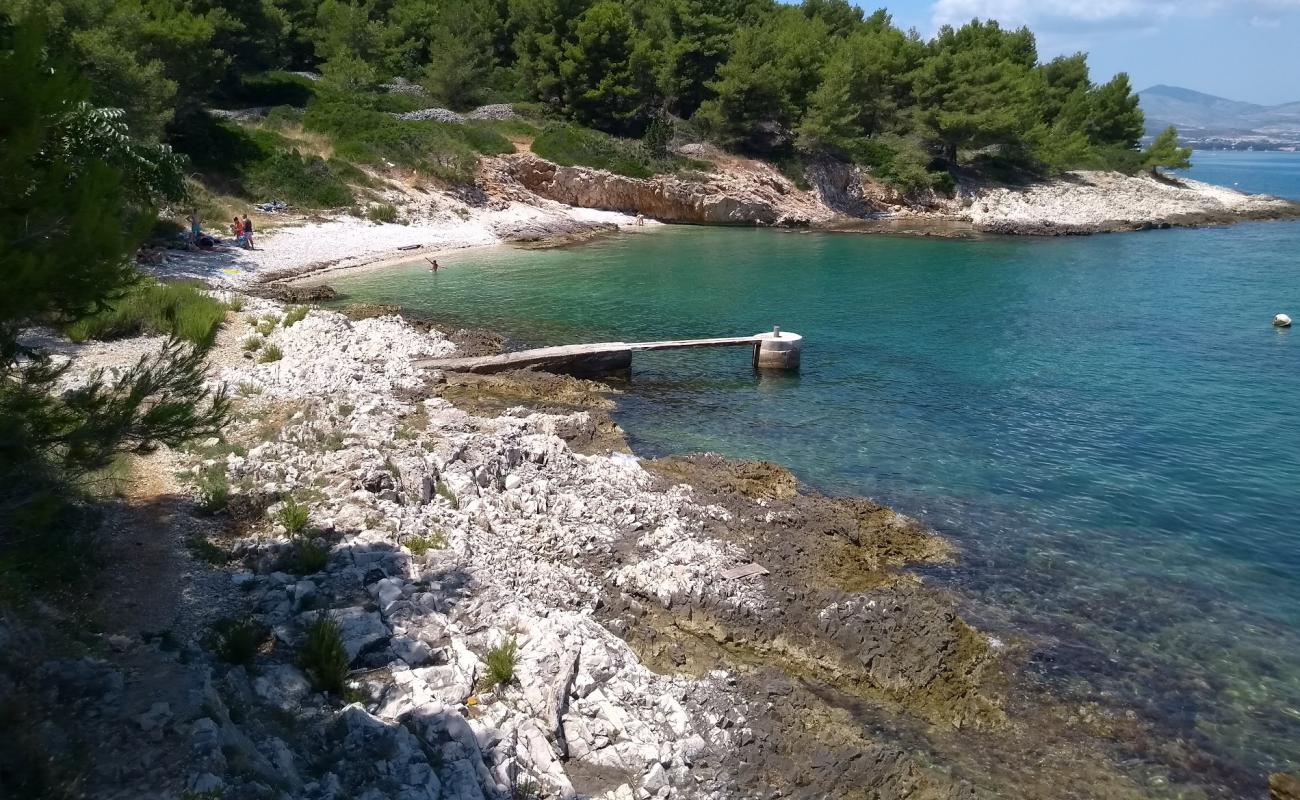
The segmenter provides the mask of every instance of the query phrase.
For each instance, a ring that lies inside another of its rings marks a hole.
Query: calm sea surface
[[[921,518],[962,545],[964,557],[957,567],[932,574],[966,598],[968,614],[988,630],[1032,635],[1039,645],[1028,676],[1071,698],[1137,709],[1159,737],[1125,753],[1221,796],[1258,793],[1269,770],[1300,770],[1300,330],[1276,331],[1269,322],[1280,311],[1300,319],[1300,222],[1050,240],[1006,238],[964,241],[710,228],[674,228],[621,236],[575,249],[544,251],[498,249],[448,256],[436,277],[417,265],[336,280],[350,301],[393,302],[455,324],[498,329],[522,345],[748,334],[778,325],[807,337],[800,376],[755,375],[741,350],[640,354],[617,416],[638,452],[650,455],[708,450],[781,462],[823,491],[868,495]],[[1300,199],[1300,154],[1197,153],[1193,178]]]

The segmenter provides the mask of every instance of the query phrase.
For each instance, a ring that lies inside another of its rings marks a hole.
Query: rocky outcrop
[[[533,248],[556,247],[579,243],[618,232],[620,226],[611,222],[575,219],[560,215],[549,217],[504,221],[493,226],[492,230],[502,241],[526,245]]]
[[[57,660],[36,674],[58,703],[95,708],[93,735],[130,722],[131,736],[104,735],[90,797],[222,793],[229,797],[568,798],[874,797],[883,800],[973,800],[984,795],[1137,797],[1126,777],[1056,721],[1042,744],[1021,714],[1010,720],[1000,695],[1004,646],[962,622],[950,597],[897,568],[951,559],[951,546],[918,523],[870,501],[823,498],[771,463],[735,463],[711,455],[640,462],[607,430],[608,390],[553,375],[440,376],[414,364],[455,349],[448,336],[395,317],[315,311],[266,337],[283,355],[265,363],[241,352],[244,318],[233,320],[216,349],[214,381],[235,388],[240,408],[225,434],[171,464],[209,485],[218,476],[229,484],[228,523],[206,540],[208,566],[186,572],[185,581],[223,586],[222,604],[205,599],[197,614],[228,602],[258,638],[238,665],[194,635],[169,659],[163,636],[130,645],[139,660],[129,669],[101,659]],[[349,677],[344,698],[319,692],[302,658],[308,628],[324,614],[336,621]],[[283,515],[291,496],[310,510],[305,529],[290,531]],[[283,307],[250,296],[244,308],[251,317],[283,314]],[[502,677],[502,651],[514,652]],[[295,558],[309,547],[321,558]]]
[[[1300,218],[1300,205],[1289,201],[1171,177],[1100,172],[1073,172],[1062,178],[1019,187],[997,186],[966,181],[951,199],[931,192],[902,193],[876,180],[864,168],[829,160],[815,162],[805,171],[813,190],[802,191],[768,164],[713,152],[712,171],[636,179],[588,168],[559,166],[527,153],[497,160],[495,189],[511,183],[512,199],[525,199],[519,190],[565,205],[637,213],[666,222],[739,225],[812,226],[843,230],[954,236],[975,232],[1042,236],[1071,235],[1224,224],[1247,220]],[[898,226],[908,222],[945,226],[943,230]]]
[[[801,190],[770,166],[754,162],[738,162],[727,169],[691,176],[661,175],[641,180],[591,168],[558,166],[528,153],[503,158],[501,173],[529,191],[547,199],[572,206],[636,213],[665,222],[696,224],[806,226],[830,220],[835,214],[809,193]]]
[[[901,192],[872,178],[867,170],[851,163],[829,159],[822,159],[809,165],[805,174],[820,201],[834,212],[849,218],[868,219],[889,215],[914,215],[943,211],[945,199],[931,191]]]
[[[1273,773],[1269,779],[1269,800],[1300,800],[1300,779],[1292,775],[1283,773]]]
[[[1247,220],[1300,218],[1300,204],[1269,196],[1245,194],[1232,189],[1194,181],[1147,174],[1129,175],[1112,172],[1071,172],[1063,178],[1022,187],[991,187],[966,183],[959,188],[957,198],[948,204],[948,211],[986,232],[1037,236],[1072,235],[1225,224]]]

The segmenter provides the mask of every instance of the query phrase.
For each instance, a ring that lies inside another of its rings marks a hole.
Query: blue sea
[[[922,519],[961,546],[960,564],[928,573],[961,596],[968,616],[988,631],[1033,643],[1021,677],[1071,700],[1136,711],[1147,732],[1141,742],[1116,741],[1117,758],[1165,772],[1171,782],[1198,785],[1211,797],[1262,796],[1266,773],[1300,768],[1300,329],[1276,330],[1270,320],[1282,311],[1300,319],[1300,222],[1280,222],[1060,239],[1000,238],[958,241],[872,235],[681,227],[624,235],[570,250],[493,249],[448,256],[437,276],[415,265],[335,281],[350,301],[397,303],[450,324],[497,329],[521,345],[749,334],[779,326],[806,336],[801,374],[757,376],[740,350],[639,354],[617,414],[635,450],[646,455],[705,451],[777,461],[825,492],[869,496]],[[1196,153],[1191,177],[1300,200],[1300,153]]]

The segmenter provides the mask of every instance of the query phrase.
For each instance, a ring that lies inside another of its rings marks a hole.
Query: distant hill
[[[1179,87],[1158,85],[1139,92],[1141,106],[1145,114],[1148,135],[1154,135],[1170,125],[1176,126],[1185,140],[1195,143],[1216,143],[1287,145],[1300,143],[1300,102],[1267,106],[1227,99]]]

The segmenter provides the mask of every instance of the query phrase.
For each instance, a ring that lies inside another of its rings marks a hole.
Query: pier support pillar
[[[781,331],[779,327],[770,332],[757,335],[759,342],[755,345],[754,366],[758,369],[789,370],[799,370],[802,336],[795,333]]]

